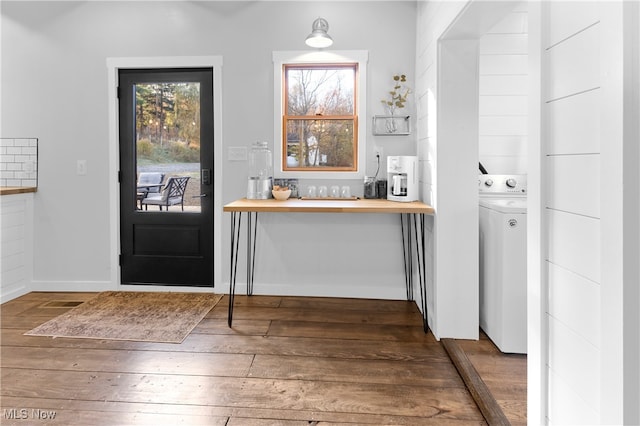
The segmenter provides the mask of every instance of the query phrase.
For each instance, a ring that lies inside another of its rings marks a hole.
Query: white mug
[[[318,196],[321,198],[326,198],[328,194],[327,191],[327,187],[325,186],[320,186],[318,192]]]

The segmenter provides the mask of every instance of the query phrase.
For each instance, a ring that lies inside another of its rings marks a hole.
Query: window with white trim
[[[367,52],[359,51],[351,52],[274,52],[274,91],[275,99],[274,112],[274,173],[276,177],[305,178],[355,179],[364,177],[365,130],[366,106],[364,94],[366,86],[366,66]]]

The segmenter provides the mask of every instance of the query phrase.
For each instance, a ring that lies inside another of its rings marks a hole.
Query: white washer
[[[480,326],[501,351],[507,353],[527,353],[526,248],[526,230],[527,226],[526,203],[526,175],[479,175],[480,260]]]

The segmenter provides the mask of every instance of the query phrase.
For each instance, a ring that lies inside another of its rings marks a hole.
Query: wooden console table
[[[426,286],[426,270],[424,224],[425,215],[431,215],[435,212],[432,207],[421,202],[398,202],[381,199],[290,199],[283,201],[273,199],[259,200],[250,200],[243,198],[225,205],[222,211],[231,213],[230,285],[228,319],[228,326],[232,325],[237,269],[240,234],[243,213],[247,213],[247,295],[252,295],[253,289],[258,213],[376,213],[399,214],[402,236],[404,269],[407,300],[413,300],[413,265],[414,253],[417,258],[417,267],[420,289],[424,331],[428,333]]]

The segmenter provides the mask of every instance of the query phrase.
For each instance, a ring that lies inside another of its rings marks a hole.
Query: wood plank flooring
[[[72,303],[46,304],[51,301],[83,301],[95,293],[32,293],[1,305],[1,341],[0,424],[119,425],[226,425],[451,424],[487,424],[440,342],[422,332],[422,318],[412,302],[321,298],[237,296],[233,329],[226,326],[228,299],[224,297],[182,344],[153,343],[23,336],[26,331],[72,308]],[[477,342],[459,341],[478,371],[487,376],[487,385],[514,424],[526,424],[526,357],[502,356],[486,337]]]

